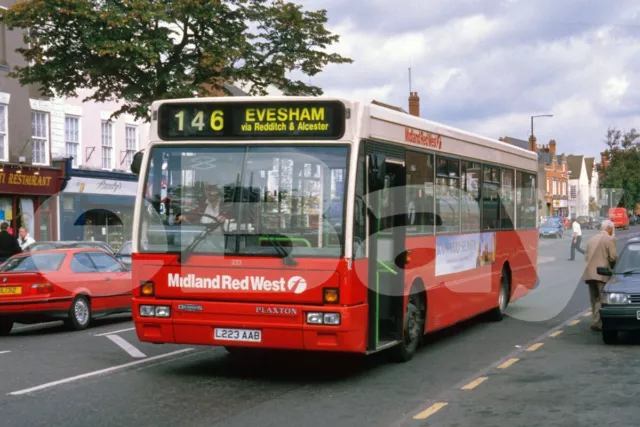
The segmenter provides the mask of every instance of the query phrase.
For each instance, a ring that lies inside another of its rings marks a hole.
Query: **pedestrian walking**
[[[19,230],[19,236],[18,241],[20,246],[23,252],[30,244],[35,243],[35,239],[34,239],[29,235],[28,231],[25,227],[21,227]]]
[[[572,232],[573,236],[572,236],[570,256],[569,261],[575,261],[575,251],[581,252],[579,253],[584,254],[586,253],[580,248],[582,238],[581,233],[581,228],[579,223],[574,218],[572,226]]]
[[[602,294],[609,277],[600,275],[596,272],[598,267],[608,267],[613,268],[617,260],[616,243],[615,239],[612,235],[615,229],[613,222],[609,220],[602,221],[600,233],[589,240],[587,244],[585,258],[587,265],[583,275],[583,279],[589,287],[590,298],[592,314],[592,324],[591,329],[597,331],[602,331],[602,327],[599,310],[600,310]]]
[[[19,244],[17,239],[12,236],[8,231],[10,225],[6,222],[2,222],[0,225],[0,262],[4,262],[9,258],[14,255],[23,252]]]

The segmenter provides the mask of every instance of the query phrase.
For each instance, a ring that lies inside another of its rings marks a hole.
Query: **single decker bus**
[[[134,282],[133,315],[138,338],[144,342],[223,346],[230,352],[249,352],[256,348],[344,352],[367,354],[387,349],[399,361],[410,361],[425,334],[482,314],[501,320],[508,305],[534,288],[537,277],[537,153],[377,105],[323,97],[226,97],[165,100],[152,103],[149,147],[135,155],[131,170],[140,176],[134,219],[132,266]]]

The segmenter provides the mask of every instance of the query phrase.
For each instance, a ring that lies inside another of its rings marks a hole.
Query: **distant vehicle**
[[[24,253],[12,256],[0,268],[0,336],[7,336],[11,331],[14,323],[37,323],[55,320],[63,320],[66,326],[72,329],[79,330],[87,328],[93,318],[117,313],[130,312],[132,305],[132,274],[109,253],[100,249],[72,248]]]
[[[576,220],[582,229],[591,229],[592,227],[592,222],[590,217],[586,216],[578,216]]]
[[[550,237],[561,238],[563,237],[564,229],[563,225],[559,220],[549,219],[540,225],[539,232],[539,237]]]
[[[604,290],[600,312],[603,329],[603,339],[606,344],[614,344],[618,342],[618,331],[635,331],[640,330],[640,238],[629,239],[622,251],[613,270],[608,266],[602,266],[597,269],[598,274],[611,277]]]
[[[24,252],[32,252],[55,249],[76,248],[95,248],[102,249],[113,255],[115,253],[112,247],[105,242],[97,241],[42,241],[33,243],[25,248]]]
[[[124,243],[115,255],[116,259],[123,263],[130,270],[132,263],[132,243],[133,242],[129,241]]]
[[[613,222],[616,228],[628,229],[629,225],[629,218],[627,212],[625,208],[610,208],[608,212],[609,219]]]
[[[601,217],[597,217],[599,218],[594,218],[592,221],[592,228],[598,230],[596,229],[600,229],[602,222],[608,218]]]

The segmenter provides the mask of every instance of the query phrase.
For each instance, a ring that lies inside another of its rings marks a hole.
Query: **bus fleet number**
[[[211,114],[209,118],[209,123],[211,130],[215,131],[215,132],[223,130],[224,126],[224,114],[222,110],[214,110]],[[195,115],[191,122],[191,128],[197,129],[202,132],[205,127],[204,112],[199,110]],[[184,131],[185,111],[183,110],[176,114],[175,116],[178,120],[178,131]]]

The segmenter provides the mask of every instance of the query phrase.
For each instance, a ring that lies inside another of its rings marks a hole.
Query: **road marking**
[[[526,351],[531,352],[535,351],[544,345],[543,343],[537,343],[530,346],[530,347],[526,349]]]
[[[9,353],[12,351],[0,351],[0,354],[4,354]]]
[[[538,260],[538,265],[547,263],[555,261],[557,259],[554,257],[539,257]]]
[[[505,369],[511,366],[520,360],[517,358],[513,358],[506,361],[497,367],[499,369]]]
[[[556,337],[563,333],[563,331],[561,330],[557,330],[559,331],[556,331],[550,334],[551,337]]]
[[[487,377],[481,377],[472,381],[461,388],[463,390],[471,390],[475,388],[479,385],[486,381],[489,378]]]
[[[582,316],[585,317],[590,317],[592,316],[592,312],[590,311],[586,313]]]
[[[135,330],[135,327],[131,327],[133,328],[129,328],[115,331],[98,334],[94,335],[96,337],[105,336],[119,333],[128,331]]]
[[[441,409],[449,404],[446,402],[439,402],[434,404],[425,410],[414,416],[414,419],[419,420],[423,420],[436,413]]]
[[[83,374],[51,382],[25,389],[9,393],[7,394],[17,396],[45,389],[79,380],[101,375],[141,364],[148,363],[152,361],[162,359],[173,356],[192,351],[195,350],[192,348],[188,348],[144,359],[104,369]]]
[[[572,321],[567,324],[569,326],[574,326],[578,324],[579,322],[580,324],[580,319],[577,319]]]
[[[117,335],[107,335],[108,340],[109,339],[124,350],[130,355],[135,358],[144,358],[147,356],[139,350],[137,348],[121,337]]]

